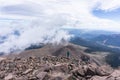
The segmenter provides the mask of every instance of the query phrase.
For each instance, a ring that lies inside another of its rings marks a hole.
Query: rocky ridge
[[[90,60],[91,59],[85,60],[83,56],[81,59],[69,58],[64,57],[46,56],[42,57],[30,56],[32,57],[25,58],[17,57],[13,59],[10,59],[8,58],[0,60],[0,80],[120,80],[120,71],[117,70],[115,71],[111,68],[108,66],[100,66],[95,63]]]
[[[0,80],[120,80],[120,70],[116,70],[112,68],[108,65],[106,64],[104,59],[105,55],[93,54],[85,53],[86,47],[79,46],[72,44],[70,44],[65,46],[63,45],[59,45],[55,46],[51,45],[47,45],[41,48],[37,49],[33,49],[25,51],[19,54],[11,54],[7,56],[1,57],[0,58]],[[69,52],[69,55],[66,54]]]

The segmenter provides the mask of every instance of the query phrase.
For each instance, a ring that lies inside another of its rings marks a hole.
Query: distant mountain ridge
[[[72,37],[71,38],[69,42],[71,43],[69,44],[73,43],[71,44],[76,45],[80,47],[84,47],[86,49],[82,49],[82,50],[79,48],[71,46],[63,46],[59,44],[59,45],[52,46],[55,44],[42,44],[44,43],[39,44],[31,45],[22,52],[23,53],[18,56],[24,56],[22,57],[26,56],[24,57],[31,55],[29,56],[36,54],[34,55],[39,56],[41,53],[41,57],[43,55],[47,55],[62,56],[60,55],[64,56],[63,55],[65,56],[66,51],[68,50],[73,53],[76,53],[71,55],[73,56],[77,56],[79,54],[77,54],[78,52],[81,53],[95,54],[98,53],[101,55],[101,53],[108,53],[110,54],[106,55],[106,59],[105,57],[107,63],[109,63],[112,67],[116,67],[120,66],[120,62],[119,64],[120,60],[119,58],[120,56],[120,49],[115,47],[111,47],[107,45],[102,44],[104,43],[96,42],[99,40],[101,41],[107,38],[110,38],[110,40],[114,40],[113,38],[119,42],[119,39],[120,35],[118,34],[114,34],[110,32],[104,32],[104,36],[102,33],[97,33],[97,35],[94,33],[96,32],[93,32],[89,35],[86,34],[90,33],[89,32],[89,30],[87,33],[83,33],[81,34],[85,34],[84,36],[83,36],[79,35],[79,31],[78,29],[78,34],[76,35],[77,34],[73,34],[76,36]],[[99,38],[99,36],[102,36],[102,38]],[[95,41],[92,39],[96,38]],[[98,37],[95,37],[96,35]],[[4,53],[0,54],[3,55],[3,54]],[[89,36],[89,38],[87,37],[88,36]],[[112,43],[114,43],[113,41]],[[87,35],[87,36],[85,36],[86,35]]]
[[[101,35],[96,37],[90,40],[106,45],[116,46],[120,47],[120,34],[113,34],[111,35]]]
[[[101,35],[107,35],[118,34],[118,32],[105,31],[101,30],[91,30],[87,29],[89,30],[83,29],[64,29],[70,33],[68,34],[71,34],[77,37],[80,37],[84,39],[91,39]]]
[[[105,48],[106,47],[110,47],[112,49],[116,49],[116,50],[120,49],[120,33],[116,32],[105,31],[99,30],[92,30],[78,29],[64,29],[70,33],[68,34],[71,34],[75,36],[70,39],[72,40],[76,38],[83,39],[84,39],[84,41],[82,40],[84,42],[79,45],[84,44],[83,46],[89,44],[87,45],[92,45],[97,46],[95,45],[100,46],[101,46]]]

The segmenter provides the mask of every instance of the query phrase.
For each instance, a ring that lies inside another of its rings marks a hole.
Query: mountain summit
[[[93,54],[89,54],[84,51],[88,48],[86,47],[80,46],[72,44],[62,45],[51,45],[49,44],[42,47],[43,48],[27,50],[17,55],[5,56],[7,57],[1,58],[0,63],[0,79],[5,80],[102,80],[115,80],[115,79],[119,80],[120,76],[115,74],[120,73],[120,71],[112,69],[104,60],[105,56],[104,58],[103,55]]]

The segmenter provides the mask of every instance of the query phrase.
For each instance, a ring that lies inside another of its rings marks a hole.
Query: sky
[[[120,22],[120,8],[110,11],[107,12],[103,10],[98,9],[100,10],[93,10],[93,15],[95,15],[97,17],[107,19],[113,20],[117,22]]]
[[[70,39],[71,35],[67,34],[69,33],[60,29],[62,28],[66,28],[83,29],[102,30],[118,32],[120,32],[120,0],[8,0],[0,0],[0,48],[0,52],[2,52],[9,53],[10,51],[17,50],[24,50],[24,49],[32,44],[45,43],[49,43],[47,42],[54,43],[52,42],[58,43],[63,39],[67,40]]]

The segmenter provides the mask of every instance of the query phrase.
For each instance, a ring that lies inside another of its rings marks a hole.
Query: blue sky
[[[108,11],[97,9],[93,10],[93,15],[94,15],[97,17],[101,18],[105,19],[103,18],[108,19],[114,20],[120,22],[120,8],[110,11]]]

